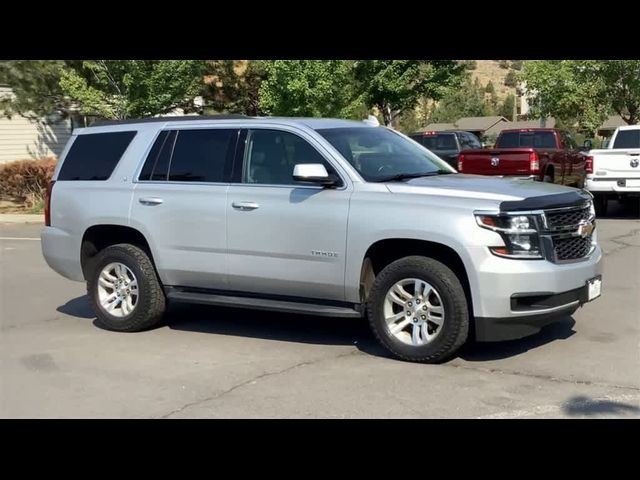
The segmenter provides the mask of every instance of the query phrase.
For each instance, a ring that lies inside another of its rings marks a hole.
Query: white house
[[[72,128],[70,119],[60,120],[53,117],[32,119],[15,114],[10,119],[0,110],[0,164],[18,160],[43,158],[49,156],[58,156],[61,152],[70,136]],[[0,98],[11,96],[12,92],[9,87],[0,85]]]

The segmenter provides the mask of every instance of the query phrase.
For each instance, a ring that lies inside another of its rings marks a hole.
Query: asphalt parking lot
[[[598,220],[599,237],[605,253],[602,297],[533,337],[515,341],[465,346],[459,357],[443,365],[418,365],[388,359],[372,338],[364,321],[320,318],[198,306],[172,305],[164,326],[148,332],[129,334],[107,332],[96,326],[82,284],[66,280],[49,269],[41,256],[39,237],[41,225],[0,225],[0,418],[32,417],[205,418],[351,418],[386,417],[395,418],[589,418],[593,417],[640,418],[640,220],[617,205],[612,205],[608,216]]]

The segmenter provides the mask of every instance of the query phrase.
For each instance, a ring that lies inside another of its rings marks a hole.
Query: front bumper
[[[542,327],[572,315],[579,307],[588,302],[588,284],[583,287],[557,294],[526,295],[515,295],[511,297],[512,310],[523,312],[523,316],[502,318],[475,318],[476,329],[475,334],[477,341],[495,341],[510,340],[524,337],[538,332]]]
[[[581,261],[563,264],[557,264],[544,260],[516,260],[497,257],[491,254],[488,249],[478,247],[471,250],[476,267],[474,275],[470,275],[476,330],[476,339],[482,341],[502,340],[518,338],[537,332],[543,326],[560,318],[570,315],[584,303],[584,288],[588,280],[602,274],[602,251],[598,244],[589,257]],[[529,302],[518,302],[513,298],[537,297],[544,300]]]

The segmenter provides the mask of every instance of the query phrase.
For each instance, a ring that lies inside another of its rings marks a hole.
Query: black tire
[[[387,266],[377,275],[367,303],[367,310],[370,327],[378,341],[395,357],[406,361],[428,363],[438,363],[450,358],[466,342],[469,331],[469,311],[463,286],[454,272],[442,263],[431,258],[419,256],[410,256],[395,261]],[[383,312],[384,303],[387,292],[395,283],[408,278],[419,278],[429,283],[438,291],[444,307],[445,319],[438,336],[429,343],[419,346],[409,345],[394,337],[388,329]]]
[[[110,330],[126,332],[135,332],[149,329],[157,325],[161,320],[166,307],[166,302],[163,290],[158,279],[154,266],[149,257],[143,250],[136,246],[128,244],[118,244],[105,248],[96,255],[92,264],[92,270],[87,283],[88,294],[95,311],[100,326]],[[138,298],[133,312],[123,317],[117,317],[110,314],[101,306],[98,297],[98,278],[103,268],[113,262],[119,262],[128,267],[134,274],[138,282]]]
[[[543,182],[546,183],[554,183],[554,177],[553,170],[550,169],[546,171],[543,177]]]
[[[602,216],[606,215],[608,207],[608,198],[604,195],[595,194],[594,197],[594,205],[595,211],[597,216]]]

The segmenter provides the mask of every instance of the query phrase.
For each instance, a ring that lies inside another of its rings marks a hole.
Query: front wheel
[[[130,332],[148,329],[156,325],[161,319],[165,309],[165,297],[152,263],[148,255],[139,247],[128,244],[118,244],[106,248],[98,253],[92,263],[92,271],[87,282],[88,294],[93,305],[99,323],[110,330]]]
[[[370,326],[375,336],[384,347],[397,358],[413,362],[436,363],[451,357],[467,339],[469,327],[469,313],[465,294],[460,280],[447,266],[431,258],[419,256],[409,256],[391,263],[378,274],[371,290],[367,307]]]

